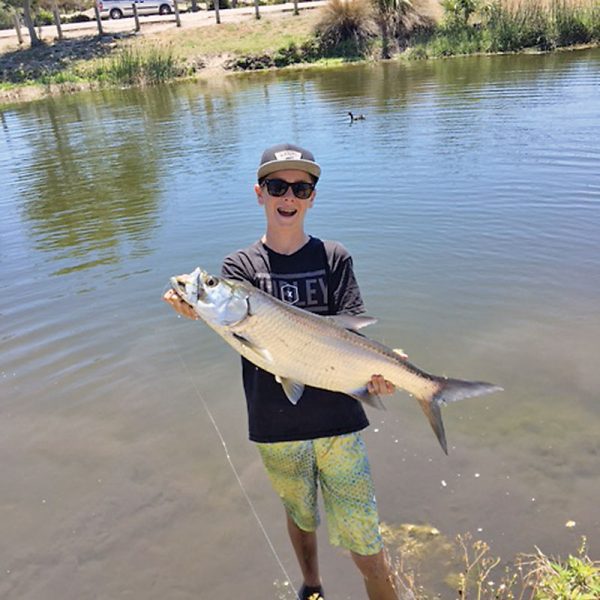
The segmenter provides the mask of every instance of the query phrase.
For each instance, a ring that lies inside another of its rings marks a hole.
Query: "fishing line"
[[[183,357],[175,345],[175,352],[181,362],[183,369],[202,404],[215,430],[223,448],[228,462],[246,501],[249,506],[252,513],[275,559],[284,575],[286,581],[291,585],[292,581],[283,564],[269,536],[267,531],[250,498],[244,486],[240,476],[233,462],[225,440],[211,411],[208,405],[193,379]],[[294,592],[294,596],[299,600],[299,596]]]

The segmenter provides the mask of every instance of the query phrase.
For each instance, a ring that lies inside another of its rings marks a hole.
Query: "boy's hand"
[[[367,387],[370,394],[381,395],[389,395],[395,392],[395,386],[390,382],[384,379],[382,375],[375,374],[368,383]]]
[[[198,316],[191,306],[184,302],[171,288],[163,295],[162,299],[171,306],[180,315],[193,320],[198,320]]]

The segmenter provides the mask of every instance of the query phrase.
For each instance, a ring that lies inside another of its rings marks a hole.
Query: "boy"
[[[379,521],[366,451],[359,432],[369,423],[360,403],[346,395],[308,387],[296,405],[291,404],[272,375],[242,359],[242,372],[248,411],[250,439],[255,442],[272,483],[285,506],[288,531],[304,580],[298,595],[301,600],[324,599],[318,565],[316,531],[319,521],[317,510],[317,485],[321,486],[326,512],[330,541],[349,550],[364,579],[369,600],[397,600],[393,577],[385,555],[379,530]],[[312,153],[293,144],[280,144],[264,151],[258,168],[255,194],[266,215],[266,232],[258,242],[226,257],[222,269],[222,277],[247,281],[286,302],[322,315],[363,313],[364,307],[352,268],[352,258],[338,242],[322,241],[306,234],[304,224],[307,211],[313,206],[321,170]],[[370,394],[391,394],[395,388],[380,375],[373,375],[368,387]],[[164,297],[181,315],[197,318],[194,312],[170,291]]]

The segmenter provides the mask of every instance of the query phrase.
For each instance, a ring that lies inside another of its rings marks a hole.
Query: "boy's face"
[[[255,190],[259,204],[264,206],[268,225],[280,227],[303,227],[306,212],[312,207],[316,194],[314,189],[307,199],[297,198],[290,186],[282,196],[272,196],[269,192],[264,182],[263,185],[255,184]],[[302,182],[313,183],[312,175],[300,170],[280,170],[269,175],[265,178],[271,180],[277,179],[290,183]]]

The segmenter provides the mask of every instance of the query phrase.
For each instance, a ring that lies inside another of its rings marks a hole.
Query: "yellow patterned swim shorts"
[[[281,498],[287,512],[299,528],[305,531],[315,531],[320,521],[317,504],[317,486],[321,487],[325,509],[330,542],[361,555],[372,555],[378,553],[383,547],[379,526],[379,520],[373,484],[365,445],[359,433],[300,441],[257,444],[261,457],[274,488]]]

